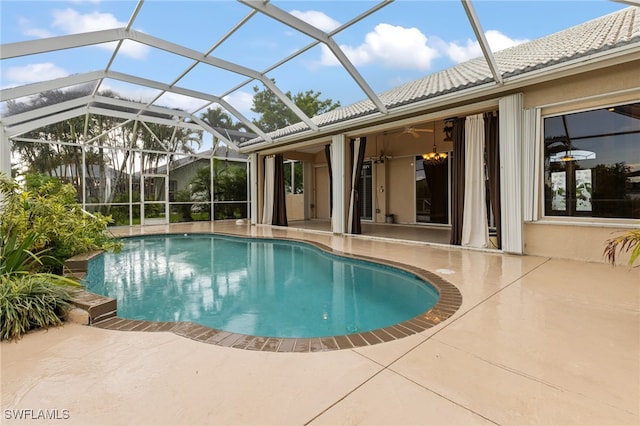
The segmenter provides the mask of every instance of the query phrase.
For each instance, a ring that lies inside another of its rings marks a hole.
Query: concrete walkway
[[[443,323],[421,333],[391,342],[365,347],[321,353],[266,353],[208,345],[169,333],[119,332],[72,324],[59,328],[31,333],[18,342],[1,342],[2,424],[145,425],[251,424],[256,425],[350,424],[375,425],[533,424],[546,425],[640,425],[640,269],[526,256],[518,256],[265,227],[239,226],[231,223],[164,226],[120,230],[127,234],[166,232],[221,232],[314,240],[343,252],[374,256],[427,269],[446,278],[463,292],[463,304],[455,315]],[[38,416],[54,416],[60,419],[44,421]],[[16,419],[19,414],[32,420]]]

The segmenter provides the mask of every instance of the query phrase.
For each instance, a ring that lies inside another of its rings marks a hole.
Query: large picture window
[[[557,216],[615,218],[624,218],[635,219],[640,218],[640,102],[588,111],[544,118],[544,161],[545,216]]]

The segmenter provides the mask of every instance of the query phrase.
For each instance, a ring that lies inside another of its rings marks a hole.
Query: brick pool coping
[[[320,243],[285,237],[281,238],[249,237],[226,233],[214,232],[219,235],[247,238],[281,240],[310,244],[326,252],[344,257],[376,263],[396,268],[414,274],[432,285],[439,292],[439,299],[432,308],[406,321],[390,326],[366,332],[317,338],[284,338],[247,335],[225,331],[190,322],[160,322],[140,320],[133,320],[117,317],[117,311],[109,318],[93,321],[91,325],[103,329],[123,331],[169,332],[201,342],[221,346],[248,350],[272,352],[320,352],[368,346],[400,339],[426,330],[448,319],[458,310],[462,303],[462,296],[457,287],[439,276],[427,270],[393,261],[378,259],[374,257],[345,253]],[[92,294],[84,291],[83,299],[90,299]],[[83,268],[75,263],[76,272]],[[105,296],[95,295],[97,300]],[[86,263],[91,256],[87,256]]]

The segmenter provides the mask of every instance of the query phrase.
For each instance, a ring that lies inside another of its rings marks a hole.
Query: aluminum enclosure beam
[[[259,11],[264,14],[308,36],[325,44],[332,52],[338,60],[359,86],[382,114],[387,114],[387,109],[385,106],[344,53],[330,36],[326,33],[277,7],[265,2],[259,1],[238,0],[239,2]]]
[[[95,71],[90,73],[71,76],[40,83],[36,83],[8,89],[3,89],[0,93],[2,101],[37,94],[46,91],[54,90],[101,79],[108,78],[134,84],[178,94],[197,99],[218,103],[235,115],[242,117],[248,126],[257,134],[267,141],[271,141],[271,138],[227,102],[219,97],[200,92],[169,85],[151,80],[113,71]],[[130,102],[126,105],[137,109],[155,111],[163,113],[170,112],[175,115],[181,115],[178,111],[167,108],[160,107],[146,108],[144,104],[134,104]],[[106,103],[113,103],[113,99],[108,102],[106,100],[111,98],[100,97]],[[131,117],[135,117],[140,116],[140,114],[131,114]],[[116,105],[125,101],[118,100]]]
[[[55,37],[44,39],[5,44],[0,51],[0,59],[6,59],[54,51],[105,43],[121,41],[126,39],[137,42],[222,69],[261,81],[311,129],[318,130],[317,126],[281,90],[274,85],[272,81],[259,72],[237,64],[214,57],[203,55],[201,52],[136,31],[124,28],[98,31]],[[250,121],[242,123],[249,125]]]
[[[126,30],[123,28],[113,28],[115,29],[102,30],[61,36],[11,43],[3,44],[0,53],[0,59],[7,59],[38,54],[67,49],[118,41],[126,38]]]
[[[4,117],[1,120],[5,127],[9,128],[16,125],[23,124],[27,125],[30,121],[35,120],[67,110],[74,109],[88,104],[93,101],[91,96],[87,95],[82,97],[43,107]]]
[[[392,3],[395,0],[384,0],[376,5],[354,18],[328,33],[330,37],[348,28],[387,5]],[[260,74],[265,74],[275,69],[300,55],[321,43],[318,39],[309,44],[265,69]],[[223,97],[232,93],[251,82],[251,80],[246,80],[230,89],[222,95]],[[256,13],[256,10],[252,10],[252,13]]]
[[[486,61],[497,84],[502,85],[503,83],[503,79],[494,56],[487,41],[476,13],[471,0],[461,0],[462,5],[466,13],[480,46]]]
[[[123,112],[101,108],[86,106],[80,107],[62,112],[58,114],[51,115],[35,120],[10,127],[5,129],[6,132],[9,137],[14,137],[45,126],[77,117],[86,114],[93,114],[126,119],[134,118],[140,121],[149,122],[171,126],[177,126],[193,130],[201,130],[201,126],[191,123],[187,123],[183,121],[178,121],[168,120],[150,116],[138,117],[131,117],[130,113]],[[226,138],[223,137],[224,140],[226,144]]]
[[[0,101],[6,101],[49,91],[97,81],[101,78],[104,78],[105,72],[104,70],[98,70],[86,73],[78,74],[60,78],[3,89],[0,90]]]

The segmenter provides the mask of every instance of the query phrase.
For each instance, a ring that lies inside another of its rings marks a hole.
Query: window
[[[287,194],[301,194],[304,192],[303,177],[303,162],[294,160],[286,160],[284,163],[284,171],[285,189]]]
[[[640,219],[640,103],[635,103],[545,118],[544,123],[544,189],[545,215],[550,216],[617,218]]]

